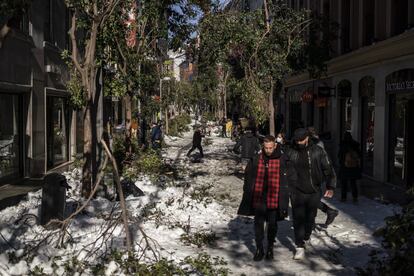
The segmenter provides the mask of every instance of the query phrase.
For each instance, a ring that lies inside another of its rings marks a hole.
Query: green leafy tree
[[[124,11],[124,17],[113,15],[108,22],[103,36],[104,54],[104,59],[109,66],[117,65],[116,69],[126,86],[124,95],[126,106],[126,118],[130,123],[132,114],[131,100],[134,96],[142,101],[155,93],[158,82],[153,80],[163,78],[166,74],[163,64],[167,49],[178,50],[190,39],[190,35],[195,31],[196,26],[194,22],[195,18],[199,13],[208,11],[211,4],[208,0],[189,1],[185,0],[153,1],[136,1],[128,0],[117,8]],[[142,67],[145,63],[147,68],[151,67],[151,82],[144,82],[150,79],[143,76]],[[163,107],[167,105],[170,97],[163,97]],[[128,36],[134,41],[124,39]]]
[[[82,193],[87,198],[92,190],[92,182],[93,176],[96,176],[97,170],[94,153],[97,141],[96,132],[96,122],[99,98],[101,96],[96,84],[100,71],[101,65],[99,61],[97,51],[98,47],[97,45],[98,37],[102,32],[106,22],[113,13],[121,1],[119,0],[66,0],[65,2],[71,13],[71,28],[69,32],[72,52],[64,54],[70,59],[70,67],[73,69],[72,74],[72,88],[75,87],[79,97],[84,100],[84,148],[83,150],[84,160],[82,186]]]
[[[228,74],[223,83],[227,91],[235,95],[227,95],[227,98],[236,98],[240,100],[247,113],[254,117],[259,123],[268,119],[270,126],[270,133],[274,135],[274,93],[280,90],[281,85],[287,76],[299,70],[313,70],[314,75],[319,72],[323,71],[324,63],[329,57],[329,51],[324,50],[329,46],[330,36],[325,36],[320,42],[318,37],[312,36],[323,23],[316,24],[316,18],[305,11],[296,11],[290,8],[282,1],[277,0],[265,1],[262,9],[247,12],[219,10],[203,18],[200,28],[200,47],[196,55],[199,65],[199,75],[209,80],[214,76],[209,72],[220,63],[224,75]],[[214,92],[220,84],[216,83],[211,88],[210,92]],[[317,49],[321,49],[317,58],[314,57]],[[312,35],[307,37],[308,29]]]

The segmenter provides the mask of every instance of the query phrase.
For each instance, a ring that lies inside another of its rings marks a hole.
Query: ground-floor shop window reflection
[[[20,156],[21,152],[21,130],[20,126],[21,122],[21,110],[19,100],[19,95],[0,94],[0,170],[0,179],[10,178],[14,176],[19,176],[20,172],[21,160]]]
[[[410,184],[410,180],[414,179],[414,173],[409,170],[410,166],[412,168],[413,151],[411,143],[409,141],[413,140],[414,136],[414,132],[413,128],[414,122],[414,97],[407,95],[390,95],[390,147],[389,152],[390,156],[389,161],[389,181],[395,184],[404,186]]]
[[[375,80],[371,77],[364,77],[360,82],[359,89],[361,105],[361,134],[362,160],[362,169],[365,174],[373,176],[374,147],[374,138],[375,116]]]

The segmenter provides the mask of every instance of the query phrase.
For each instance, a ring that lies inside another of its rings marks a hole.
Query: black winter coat
[[[258,139],[253,133],[250,132],[244,133],[234,147],[233,151],[237,152],[239,151],[241,146],[241,158],[243,158],[252,159],[255,155],[260,149],[260,144]]]
[[[201,131],[197,130],[196,130],[193,135],[193,144],[194,146],[201,145],[203,134],[202,136]]]
[[[325,182],[327,189],[336,189],[336,175],[333,166],[330,161],[326,151],[319,146],[311,142],[307,148],[310,158],[310,164],[312,179],[312,183],[316,188],[320,189],[323,182]],[[294,146],[287,150],[291,164],[294,168],[299,161],[299,150]],[[297,174],[295,170],[290,170],[292,173],[289,174],[289,182],[291,188],[297,187],[301,183],[297,183],[298,178]]]
[[[260,155],[258,154],[253,157],[253,158],[247,165],[245,170],[245,174],[243,190],[243,196],[237,214],[247,216],[253,216],[254,214],[253,201],[254,187],[256,179],[259,159]],[[279,197],[278,202],[278,215],[277,220],[283,220],[287,216],[289,201],[289,191],[287,173],[288,175],[288,162],[287,155],[282,152],[280,159]]]

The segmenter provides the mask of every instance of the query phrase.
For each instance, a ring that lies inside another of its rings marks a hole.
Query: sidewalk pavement
[[[7,184],[0,186],[0,210],[1,210],[9,206],[17,204],[20,200],[30,192],[38,190],[42,188],[43,182],[43,178],[37,178],[33,179],[23,179],[19,182],[11,184]]]

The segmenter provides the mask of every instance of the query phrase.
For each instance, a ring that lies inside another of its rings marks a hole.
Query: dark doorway
[[[290,135],[294,134],[293,133],[297,128],[304,127],[304,124],[302,120],[302,113],[301,102],[291,102],[290,105],[289,115],[290,123]]]

